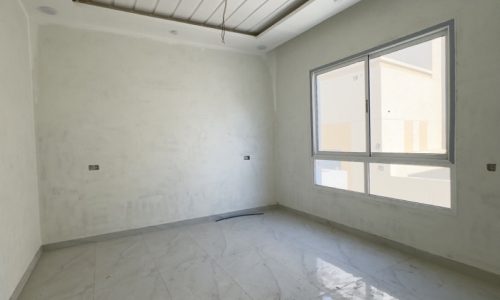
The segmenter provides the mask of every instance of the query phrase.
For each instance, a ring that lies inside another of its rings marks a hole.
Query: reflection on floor
[[[281,209],[276,209],[259,216],[245,217],[175,228],[47,252],[43,254],[24,290],[21,299],[120,299],[198,299],[265,299],[422,299],[429,300],[446,299],[459,300],[500,299],[500,287],[485,283],[470,277],[361,239],[314,222]]]

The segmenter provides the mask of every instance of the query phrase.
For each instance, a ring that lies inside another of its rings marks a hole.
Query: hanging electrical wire
[[[223,12],[222,16],[221,31],[221,40],[225,45],[225,41],[226,25],[225,23],[226,19],[227,1],[229,0],[223,0],[224,4]]]

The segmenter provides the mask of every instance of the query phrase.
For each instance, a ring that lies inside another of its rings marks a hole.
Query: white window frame
[[[316,160],[352,161],[363,162],[365,167],[364,177],[365,185],[364,193],[324,186],[316,184],[317,179],[313,178],[314,185],[322,188],[331,189],[348,193],[364,194],[377,199],[409,203],[411,205],[423,206],[454,211],[456,208],[455,173],[455,59],[454,20],[450,20],[410,35],[323,66],[310,70],[312,153],[312,161],[313,175]],[[445,84],[446,94],[446,153],[442,154],[434,153],[389,153],[371,152],[370,109],[370,59],[430,40],[443,36],[446,37],[446,80]],[[366,129],[366,147],[365,152],[347,152],[323,151],[319,150],[317,97],[316,93],[317,87],[317,76],[361,61],[365,61]],[[401,164],[414,165],[437,166],[450,168],[451,194],[451,204],[450,208],[370,194],[369,184],[370,180],[369,163]]]

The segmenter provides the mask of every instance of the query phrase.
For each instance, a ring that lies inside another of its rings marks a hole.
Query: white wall
[[[1,0],[0,5],[0,300],[8,299],[32,260],[41,243],[40,236],[40,225],[36,170],[35,141],[30,59],[29,51],[30,47],[27,20],[20,4],[15,0]]]
[[[274,203],[272,175],[273,141],[273,105],[271,77],[263,57],[178,45],[171,45],[151,40],[55,26],[41,26],[39,33],[39,69],[38,76],[39,98],[36,109],[40,171],[40,183],[43,243],[49,243],[266,205]],[[88,164],[100,164],[101,171],[88,172]],[[242,160],[245,154],[251,155],[251,161]]]
[[[435,254],[447,257],[500,274],[500,184],[500,172],[486,172],[486,162],[499,162],[498,115],[500,111],[500,74],[498,70],[498,54],[500,50],[500,2],[495,0],[468,1],[462,0],[415,1],[411,0],[368,0],[360,3],[280,47],[272,54],[276,57],[277,87],[276,139],[275,143],[277,199],[279,203],[400,242]],[[456,120],[456,146],[457,210],[456,214],[395,203],[381,202],[368,197],[318,188],[313,185],[313,164],[311,153],[309,70],[453,18],[456,22],[456,87],[457,95]]]

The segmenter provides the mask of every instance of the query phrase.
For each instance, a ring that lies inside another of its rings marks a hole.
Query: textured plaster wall
[[[36,170],[36,160],[33,106],[33,97],[31,80],[32,76],[30,62],[30,46],[27,20],[22,8],[17,0],[1,0],[0,5],[0,300],[8,300],[41,244],[39,211]]]
[[[495,0],[468,1],[464,0],[434,0],[424,1],[402,0],[370,0],[362,2],[283,45],[275,51],[277,82],[276,90],[277,98],[275,155],[276,159],[276,194],[279,203],[424,250],[500,274],[500,172],[487,172],[485,165],[489,162],[499,162],[498,116],[500,112],[500,76],[498,58],[500,51],[500,2]],[[456,19],[456,176],[456,213],[405,205],[397,202],[383,202],[367,197],[315,187],[313,183],[313,162],[311,156],[309,70],[451,19]]]
[[[271,75],[262,57],[165,43],[113,34],[54,26],[41,26],[39,33],[39,70],[38,75],[39,99],[36,105],[43,242],[49,243],[266,205],[274,203],[272,175],[273,165],[273,105]],[[89,172],[88,164],[100,164],[100,171]],[[251,161],[243,161],[243,155],[251,155]]]

